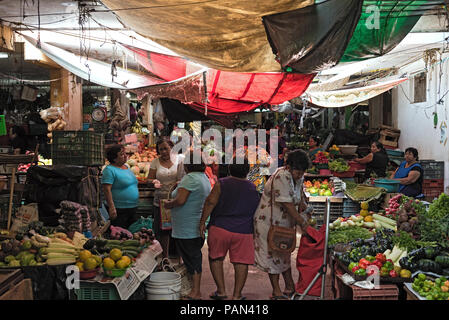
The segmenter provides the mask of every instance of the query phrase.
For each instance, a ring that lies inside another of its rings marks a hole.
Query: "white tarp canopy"
[[[37,40],[26,35],[22,35],[24,39],[40,50],[57,64],[76,75],[84,79],[102,86],[117,89],[129,90],[163,83],[163,80],[133,71],[128,70],[118,67],[112,70],[111,65],[102,61],[96,60],[91,58],[87,59],[54,46],[47,43],[41,42],[39,49],[37,46]]]

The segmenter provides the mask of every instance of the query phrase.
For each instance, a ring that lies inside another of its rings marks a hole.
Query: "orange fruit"
[[[131,260],[130,257],[129,257],[125,255],[126,256],[122,256],[122,258],[118,261],[123,261],[121,260],[125,261],[127,267],[128,266],[131,264]]]
[[[116,268],[121,269],[126,269],[128,266],[127,261],[123,259],[119,259],[121,260],[117,261],[116,266]]]
[[[88,258],[92,257],[92,253],[88,250],[82,250],[79,255],[79,258],[81,262],[85,262]]]
[[[76,263],[77,268],[78,266],[79,271],[84,271],[84,263],[79,261]]]
[[[108,257],[103,260],[103,265],[105,269],[110,270],[115,268],[115,263],[113,259],[112,261],[112,259]]]
[[[97,261],[92,257],[88,258],[84,263],[84,269],[87,270],[94,270],[97,266]]]
[[[121,250],[116,248],[115,248],[111,250],[109,254],[109,257],[116,262],[117,261],[121,259],[122,255],[123,255]]]

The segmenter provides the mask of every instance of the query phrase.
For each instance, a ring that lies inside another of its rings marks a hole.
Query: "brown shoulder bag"
[[[277,173],[276,173],[272,180],[271,187],[271,212],[270,223],[271,225],[268,234],[268,248],[273,251],[281,253],[288,254],[294,251],[296,247],[296,228],[289,228],[278,226],[273,225],[273,212],[274,200],[273,202],[274,183]]]

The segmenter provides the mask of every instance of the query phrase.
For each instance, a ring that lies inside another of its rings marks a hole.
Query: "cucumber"
[[[117,245],[121,245],[122,244],[120,240],[107,240],[107,246]]]
[[[122,251],[130,250],[133,251],[140,252],[139,248],[134,246],[123,246],[122,249]]]
[[[140,245],[140,241],[136,240],[127,240],[122,243],[122,245],[125,247],[130,246],[135,247],[139,247]]]
[[[130,258],[135,258],[139,255],[138,254],[136,251],[126,250],[122,252],[124,253],[123,254],[132,257]]]

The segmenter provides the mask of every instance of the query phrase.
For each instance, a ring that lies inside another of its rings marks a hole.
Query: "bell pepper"
[[[388,261],[382,266],[389,269],[390,270],[392,270],[394,268],[394,264]]]
[[[368,259],[363,258],[359,260],[359,265],[362,263],[369,265],[370,263],[370,261],[366,260]]]
[[[355,275],[364,276],[366,276],[366,270],[364,269],[359,269],[355,271]]]
[[[359,265],[355,262],[351,262],[348,267],[349,270],[351,270],[356,266],[357,266]]]
[[[390,262],[390,263],[394,264],[394,261],[391,259],[387,259],[386,262]]]
[[[398,275],[396,271],[395,270],[391,270],[389,273],[389,276],[392,277],[398,277]]]
[[[380,270],[380,276],[383,277],[387,277],[389,274],[390,270],[384,267],[383,266]]]
[[[385,263],[387,260],[385,255],[381,253],[377,253],[379,254],[376,254],[375,258],[383,263]]]
[[[350,270],[354,273],[361,268],[359,266],[355,266]]]
[[[383,266],[382,262],[376,259],[373,263],[373,265],[377,266],[379,270],[383,267]]]
[[[366,261],[367,260],[372,263],[373,262],[377,259],[373,256],[369,255],[367,255],[366,257]]]
[[[359,265],[360,269],[365,269],[371,264],[368,262],[360,262]]]

